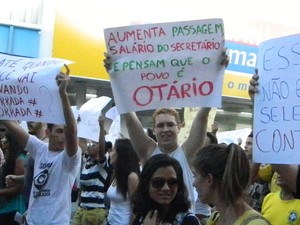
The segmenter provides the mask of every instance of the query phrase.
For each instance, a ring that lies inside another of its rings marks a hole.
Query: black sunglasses
[[[157,189],[161,189],[165,184],[166,183],[168,184],[169,188],[173,188],[177,187],[178,183],[178,180],[175,178],[171,178],[167,180],[158,177],[156,178],[151,179],[151,183],[153,188]]]

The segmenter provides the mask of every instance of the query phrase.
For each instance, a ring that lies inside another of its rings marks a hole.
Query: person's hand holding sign
[[[107,73],[109,73],[109,71],[111,68],[111,63],[112,65],[111,58],[107,52],[104,53],[105,59],[103,61],[105,69],[106,69]]]
[[[70,75],[70,71],[67,65],[66,64],[64,65],[66,69],[66,73],[61,72],[57,75],[56,79],[58,87],[59,85],[59,90],[60,94],[65,93],[66,93],[67,86],[70,80],[69,73]]]
[[[227,48],[224,48],[223,53],[222,51],[221,64],[222,65],[226,66],[225,67],[226,69],[230,61],[230,57],[228,56],[226,52],[227,50]]]

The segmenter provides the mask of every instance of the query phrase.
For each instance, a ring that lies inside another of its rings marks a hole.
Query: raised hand
[[[248,93],[253,103],[254,99],[255,92],[256,93],[258,93],[258,89],[257,87],[259,84],[258,80],[259,78],[258,71],[259,70],[255,69],[255,73],[250,80],[249,83]]]

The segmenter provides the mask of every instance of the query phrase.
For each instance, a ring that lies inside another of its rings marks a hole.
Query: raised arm
[[[255,73],[250,80],[249,83],[248,93],[250,98],[252,101],[253,103],[254,101],[254,96],[257,92],[258,94],[258,89],[257,87],[259,83],[258,80],[259,80],[258,71],[259,70],[255,69]]]
[[[156,147],[157,146],[156,142],[145,133],[142,125],[139,119],[136,114],[137,113],[132,112],[124,114],[126,125],[130,139],[135,150],[138,154],[142,164],[148,159]]]
[[[185,142],[183,143],[182,147],[184,151],[188,161],[188,162],[191,167],[193,159],[199,150],[200,150],[204,143],[206,135],[207,129],[208,116],[211,109],[212,108],[205,107],[201,108],[200,108],[192,124],[189,135]],[[220,65],[225,67],[225,69],[228,65],[231,58],[226,54],[227,48],[224,48],[221,54],[220,59]]]
[[[98,139],[99,150],[98,155],[99,153],[99,159],[100,161],[104,159],[105,155],[105,117],[101,115],[100,115],[98,120],[100,129],[99,140]]]
[[[217,133],[217,132],[219,128],[219,124],[215,121],[214,122],[211,126],[211,133],[215,135],[216,137]]]
[[[6,127],[14,136],[23,147],[25,147],[27,143],[29,136],[28,132],[24,130],[21,126],[17,121],[7,120],[3,120],[0,122],[6,126]]]
[[[211,109],[212,108],[200,108],[197,113],[196,116],[193,121],[188,138],[185,141],[182,145],[182,147],[184,151],[188,161],[189,165],[191,166],[194,158],[198,151],[200,150],[204,143],[206,135],[207,129],[208,116]]]
[[[56,80],[59,87],[59,92],[62,104],[64,116],[65,118],[65,124],[66,122],[64,129],[65,141],[66,149],[68,156],[72,156],[75,155],[78,149],[77,134],[77,127],[76,123],[70,104],[67,94],[67,91],[66,91],[69,80],[70,80],[69,73],[70,72],[67,66],[65,65],[67,71],[66,74],[65,74],[61,72],[57,75]]]

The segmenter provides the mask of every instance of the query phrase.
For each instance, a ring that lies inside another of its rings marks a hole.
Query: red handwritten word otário
[[[175,98],[180,99],[188,98],[198,96],[205,96],[209,95],[213,92],[214,88],[214,84],[210,81],[204,81],[198,84],[195,82],[197,78],[193,78],[191,83],[187,83],[181,84],[176,86],[178,81],[174,81],[171,85],[167,84],[167,83],[156,86],[141,86],[136,89],[133,93],[133,99],[137,106],[145,106],[151,104],[154,98],[154,96],[158,96],[160,101],[165,100],[170,100]],[[145,98],[140,96],[145,96],[145,95],[149,96]],[[165,95],[162,93],[168,93]]]

